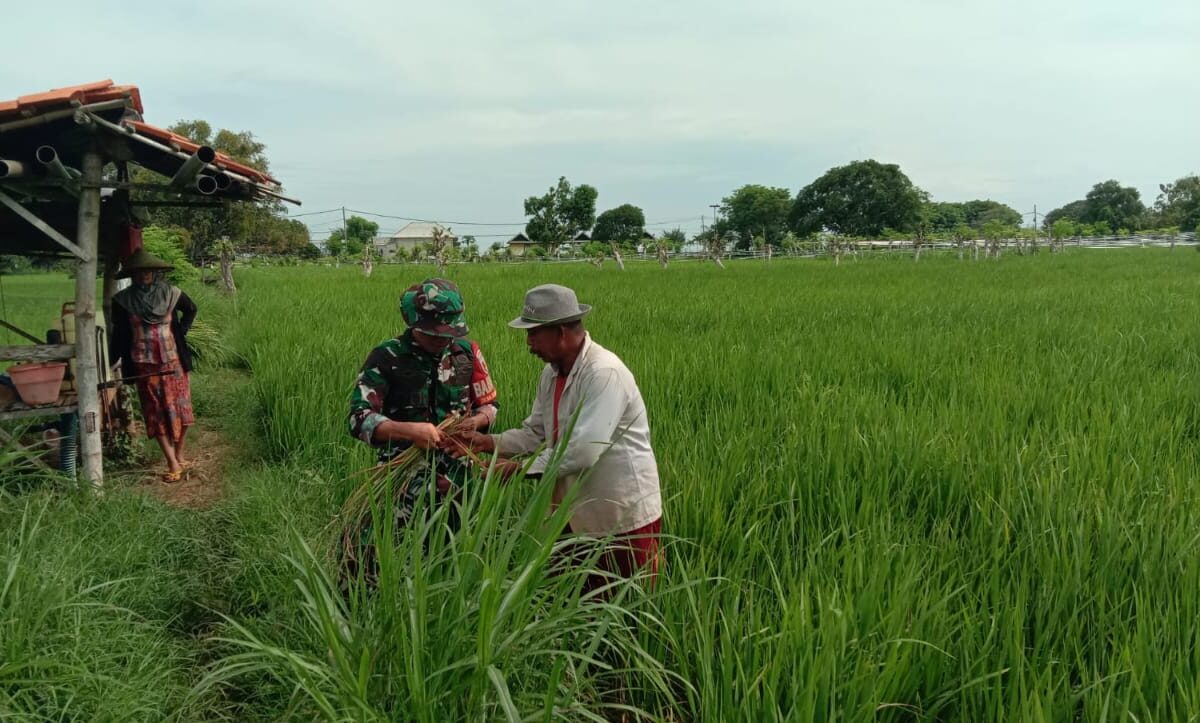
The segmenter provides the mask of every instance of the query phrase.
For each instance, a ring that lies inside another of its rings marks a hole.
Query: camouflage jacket
[[[409,330],[401,336],[385,341],[372,350],[364,364],[352,391],[348,424],[351,435],[380,449],[380,459],[384,461],[408,446],[407,442],[375,443],[372,438],[377,425],[386,420],[437,424],[453,413],[472,414],[485,405],[496,404],[497,395],[481,350],[475,342],[464,338],[453,341],[439,357],[420,349]]]

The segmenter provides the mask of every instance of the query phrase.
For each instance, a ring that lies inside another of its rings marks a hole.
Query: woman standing
[[[185,465],[184,442],[187,431],[194,421],[188,374],[192,368],[191,352],[186,341],[186,335],[196,317],[197,307],[187,295],[164,280],[165,273],[174,267],[140,248],[123,265],[120,278],[130,277],[133,285],[113,297],[113,332],[111,356],[122,359],[123,377],[135,378],[148,437],[155,439],[161,448],[168,468],[161,478],[168,483],[182,480]]]

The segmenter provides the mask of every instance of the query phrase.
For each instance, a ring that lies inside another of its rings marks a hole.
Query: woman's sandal
[[[161,481],[168,483],[175,483],[179,482],[183,479],[184,471],[183,469],[172,472],[170,471],[165,472],[161,477]]]

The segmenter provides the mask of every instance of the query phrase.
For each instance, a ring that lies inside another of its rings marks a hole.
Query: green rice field
[[[1200,254],[1182,249],[1093,250],[961,262],[950,256],[751,261],[727,264],[631,262],[625,272],[583,264],[465,265],[448,269],[466,296],[468,320],[500,390],[500,428],[520,424],[532,401],[540,363],[505,321],[518,314],[526,288],[550,281],[571,286],[595,308],[587,328],[631,367],[646,401],[663,484],[668,561],[655,589],[624,588],[608,604],[580,600],[570,577],[547,574],[563,515],[549,515],[547,482],[474,480],[464,500],[462,531],[446,536],[443,511],[381,553],[381,587],[340,595],[329,559],[330,520],[372,455],[344,431],[350,385],[370,348],[402,329],[396,301],[404,287],[435,272],[427,266],[382,266],[368,279],[353,267],[238,268],[236,301],[189,287],[231,354],[194,375],[197,412],[228,439],[233,460],[221,501],[204,510],[176,509],[142,494],[118,472],[100,499],[57,479],[0,489],[0,718],[16,720],[143,720],[1180,721],[1200,717]],[[4,277],[9,313],[35,326],[70,288],[61,275]]]

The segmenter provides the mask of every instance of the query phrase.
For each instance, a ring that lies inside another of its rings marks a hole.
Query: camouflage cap
[[[459,289],[454,283],[444,279],[432,278],[410,287],[403,293],[400,302],[400,310],[405,323],[410,327],[431,335],[454,338],[464,337],[468,332],[465,316],[465,304]]]

